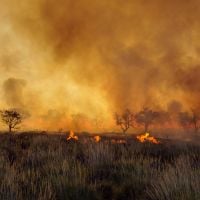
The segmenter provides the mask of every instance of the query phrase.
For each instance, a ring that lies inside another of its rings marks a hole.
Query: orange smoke
[[[113,119],[113,113],[129,108],[137,113],[143,106],[168,111],[168,104],[174,100],[181,103],[182,108],[176,104],[169,106],[170,111],[184,111],[199,105],[200,89],[199,79],[200,75],[199,58],[200,8],[198,0],[183,1],[179,0],[171,1],[158,0],[152,1],[139,1],[127,0],[125,4],[120,0],[103,0],[99,1],[87,0],[74,1],[70,0],[28,0],[21,0],[19,5],[17,0],[0,1],[0,19],[1,23],[0,36],[0,44],[4,47],[0,49],[0,109],[5,109],[11,107],[21,109],[31,117],[26,119],[25,129],[42,129],[54,131],[60,129],[77,131],[102,132],[116,131]],[[179,126],[173,123],[168,126]]]
[[[159,144],[160,142],[155,138],[151,136],[150,135],[149,133],[145,133],[145,134],[137,136],[136,138],[142,143],[146,142],[147,141],[155,144]]]

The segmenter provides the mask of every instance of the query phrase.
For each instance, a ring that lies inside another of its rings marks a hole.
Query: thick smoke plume
[[[92,120],[103,113],[103,118],[107,123],[108,127],[111,127],[113,113],[128,108],[137,111],[145,106],[166,111],[176,106],[170,102],[180,102],[182,110],[188,110],[198,106],[200,84],[199,80],[200,74],[200,20],[200,5],[198,0],[171,0],[167,1],[161,0],[146,1],[142,0],[135,1],[131,0],[124,1],[120,0],[101,1],[93,0],[81,0],[77,1],[69,0],[33,0],[25,1],[9,0],[5,1],[0,0],[0,21],[1,25],[0,36],[1,47],[0,52],[0,75],[2,82],[2,89],[7,91],[2,107],[5,103],[26,108],[41,127],[49,128],[72,127],[74,115],[85,115]],[[21,100],[23,85],[18,79],[24,79],[26,83],[26,89]],[[10,87],[14,87],[11,93]],[[29,122],[31,126],[35,122]],[[14,96],[17,100],[13,102]]]
[[[4,82],[3,87],[6,103],[10,106],[15,108],[16,107],[20,107],[24,106],[23,100],[24,102],[23,91],[26,84],[26,82],[25,81],[21,79],[9,78]]]

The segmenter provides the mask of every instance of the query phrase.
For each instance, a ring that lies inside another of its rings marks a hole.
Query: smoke
[[[200,84],[198,80],[200,74],[199,65],[200,60],[199,53],[200,46],[199,37],[200,30],[199,25],[200,9],[198,0],[187,1],[183,0],[154,0],[150,2],[142,0],[137,1],[127,0],[129,1],[115,0],[108,1],[84,0],[75,1],[69,0],[33,0],[25,1],[9,0],[5,2],[0,0],[0,17],[2,28],[0,32],[0,39],[6,47],[0,59],[0,77],[6,78],[13,77],[19,77],[27,81],[27,91],[23,92],[25,85],[18,80],[7,80],[3,85],[3,91],[9,91],[5,96],[6,103],[10,106],[24,106],[33,114],[35,119],[47,120],[51,127],[66,126],[69,116],[82,113],[89,118],[96,116],[100,113],[104,113],[104,120],[110,123],[113,113],[128,108],[137,111],[145,106],[158,109],[167,110],[179,109],[186,110],[198,106]],[[175,103],[170,102],[179,102],[181,106]],[[58,123],[60,118],[63,123]]]
[[[24,105],[24,96],[23,92],[24,88],[26,85],[26,81],[22,79],[10,78],[4,82],[3,87],[5,100],[7,104],[8,105],[15,108],[23,107]]]
[[[175,113],[176,114],[181,112],[182,111],[182,107],[183,107],[181,103],[175,100],[172,100],[168,105],[168,109],[167,109],[169,113]]]

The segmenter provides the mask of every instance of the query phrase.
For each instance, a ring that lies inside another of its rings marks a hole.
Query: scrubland
[[[0,199],[5,200],[52,200],[56,199],[61,200],[103,200],[101,199],[115,200],[200,200],[200,146],[191,142],[185,142],[169,140],[161,140],[161,144],[144,143],[140,143],[132,137],[124,137],[125,143],[112,142],[112,138],[104,136],[98,143],[93,140],[92,136],[80,135],[78,140],[66,140],[66,135],[56,135],[28,133],[23,133],[19,134],[0,134]]]

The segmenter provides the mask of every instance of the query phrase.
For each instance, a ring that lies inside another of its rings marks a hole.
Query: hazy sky
[[[22,109],[30,116],[23,127],[33,129],[42,128],[51,129],[79,127],[80,125],[74,125],[73,118],[78,118],[84,121],[85,127],[82,129],[93,128],[88,122],[97,118],[102,118],[106,127],[110,122],[114,112],[127,108],[134,110],[147,106],[158,109],[166,109],[171,101],[179,101],[185,110],[194,107],[198,107],[200,87],[200,0],[118,0],[36,0],[0,0],[0,105],[2,109],[11,107]]]

